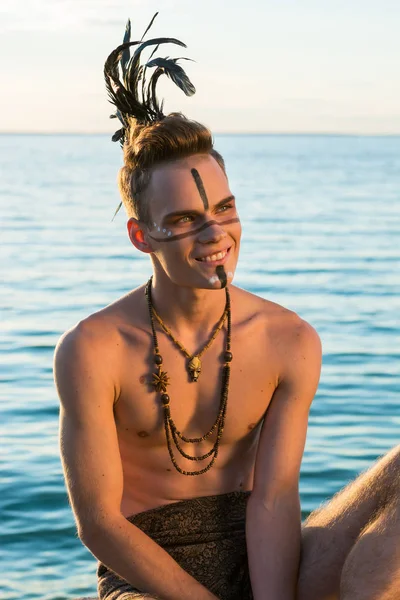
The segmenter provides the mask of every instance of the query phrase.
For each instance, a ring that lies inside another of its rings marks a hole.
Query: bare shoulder
[[[115,330],[109,317],[108,317],[100,311],[81,320],[75,325],[62,334],[57,343],[55,350],[55,358],[61,357],[65,359],[78,354],[82,357],[87,354],[96,354],[101,351],[106,352],[111,349],[112,342],[115,337]]]
[[[100,351],[114,355],[119,342],[120,333],[122,328],[127,325],[133,326],[140,324],[140,314],[142,311],[141,292],[143,285],[129,292],[108,305],[91,314],[66,331],[60,338],[56,347],[56,352],[68,353],[81,347],[82,351],[96,352]]]
[[[63,409],[76,414],[84,409],[84,403],[99,401],[103,398],[105,403],[110,405],[116,401],[116,392],[109,364],[106,358],[98,337],[88,323],[83,322],[78,324],[63,334],[58,342],[55,350],[53,370],[55,386]]]
[[[320,362],[322,350],[320,336],[314,327],[308,322],[299,316],[296,312],[270,300],[261,297],[240,288],[234,287],[234,297],[240,309],[241,318],[255,319],[258,324],[258,330],[268,337],[270,343],[281,360],[283,370],[288,361],[292,360],[299,356],[304,356],[306,351],[308,359]]]
[[[118,375],[118,359],[119,337],[117,331],[109,317],[100,312],[86,317],[62,334],[57,343],[54,354],[54,378],[57,390],[62,404],[70,406],[76,402],[83,388],[95,390],[97,398],[100,390],[105,393],[104,397],[115,403],[119,396]]]
[[[293,311],[277,303],[259,296],[236,286],[231,286],[233,299],[238,309],[242,316],[260,318],[264,318],[272,328],[281,327],[290,327],[294,326],[296,322],[301,321],[300,317]]]
[[[56,386],[71,388],[73,379],[85,380],[91,378],[94,383],[108,390],[112,385],[115,402],[120,396],[120,376],[121,354],[124,350],[124,338],[128,335],[131,342],[136,338],[143,337],[143,313],[145,308],[140,287],[132,291],[108,305],[85,318],[69,329],[61,336],[57,343],[54,355],[54,374]]]

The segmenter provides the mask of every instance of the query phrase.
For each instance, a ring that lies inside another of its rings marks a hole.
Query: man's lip
[[[204,261],[200,259],[206,257],[201,257],[194,259],[198,262],[207,266],[213,266],[221,264],[224,264],[229,257],[232,246],[228,247],[223,250],[220,250],[211,254],[217,254],[220,252],[226,252],[226,255],[221,259],[214,261]],[[206,255],[210,257],[210,254]]]

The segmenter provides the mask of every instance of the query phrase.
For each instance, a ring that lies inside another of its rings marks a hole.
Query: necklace
[[[154,351],[155,352],[154,361],[157,366],[157,373],[153,373],[153,379],[152,384],[155,388],[157,392],[161,393],[161,401],[164,413],[164,424],[168,449],[171,460],[177,471],[184,475],[193,476],[202,474],[208,471],[214,463],[218,455],[220,441],[224,427],[227,405],[230,374],[230,363],[233,357],[230,351],[231,335],[231,318],[230,295],[227,287],[225,288],[226,299],[227,332],[226,349],[224,355],[224,365],[222,371],[222,381],[219,411],[216,420],[209,431],[201,437],[195,438],[189,438],[183,435],[177,428],[170,414],[170,398],[166,391],[169,381],[168,373],[162,370],[163,359],[159,351],[158,342],[154,323],[151,291],[152,277],[150,277],[145,289],[145,294],[147,299],[150,317],[152,332]],[[183,451],[179,443],[178,438],[188,443],[198,443],[208,438],[217,429],[217,435],[216,440],[211,450],[205,454],[198,457],[191,456]],[[189,460],[200,461],[214,455],[207,466],[198,471],[187,471],[180,468],[175,459],[172,449],[171,438],[180,454]]]
[[[201,372],[202,364],[200,359],[203,354],[210,346],[223,326],[227,316],[227,305],[226,305],[223,313],[217,325],[213,334],[210,339],[199,353],[191,355],[179,341],[174,336],[171,331],[163,321],[159,314],[157,312],[152,304],[152,311],[158,322],[164,331],[181,351],[189,360],[187,367],[192,381],[197,382]]]

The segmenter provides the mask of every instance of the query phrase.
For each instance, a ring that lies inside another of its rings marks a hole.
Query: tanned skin
[[[127,222],[129,238],[138,251],[149,254],[153,267],[152,299],[156,310],[188,351],[195,353],[208,341],[225,308],[225,285],[229,286],[232,311],[232,363],[226,419],[217,461],[205,475],[189,477],[181,475],[172,465],[167,448],[159,396],[150,385],[154,364],[150,322],[143,284],[77,324],[60,338],[55,355],[55,378],[61,403],[60,424],[61,452],[68,491],[81,540],[98,559],[136,587],[164,600],[215,600],[215,596],[184,571],[163,549],[124,517],[180,500],[240,490],[252,490],[247,509],[247,541],[254,600],[264,599],[266,581],[271,594],[268,598],[294,600],[300,552],[300,507],[298,489],[299,470],[305,443],[309,408],[318,386],[321,362],[320,339],[314,329],[291,310],[232,285],[240,247],[241,225],[228,179],[211,155],[196,155],[155,168],[150,185],[151,228],[132,217]],[[226,336],[226,325],[202,359],[202,373],[197,383],[191,382],[186,367],[186,359],[160,328],[157,334],[164,367],[170,378],[171,415],[180,431],[190,437],[201,437],[214,422],[219,408],[223,353]],[[221,270],[197,259],[226,249],[230,249]],[[207,453],[214,442],[214,436],[199,444],[181,444],[185,451],[196,456]],[[178,464],[186,470],[189,462],[177,454]],[[188,465],[203,468],[206,461]]]

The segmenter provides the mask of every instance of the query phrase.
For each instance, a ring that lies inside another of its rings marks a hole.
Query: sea
[[[303,517],[319,506],[400,441],[400,136],[290,135],[214,135],[214,146],[225,158],[231,191],[235,194],[243,229],[240,259],[233,283],[290,309],[312,324],[322,338],[323,362],[320,383],[310,411],[308,435],[300,475],[300,488]],[[0,135],[1,269],[0,309],[1,313],[0,363],[1,373],[0,426],[1,445],[0,470],[1,495],[0,596],[3,600],[57,600],[96,595],[96,560],[78,538],[64,483],[58,448],[59,403],[53,381],[52,366],[54,348],[61,334],[82,319],[147,280],[151,272],[149,258],[137,252],[128,240],[123,209],[112,219],[120,200],[115,178],[122,161],[120,145],[112,143],[109,135]]]

